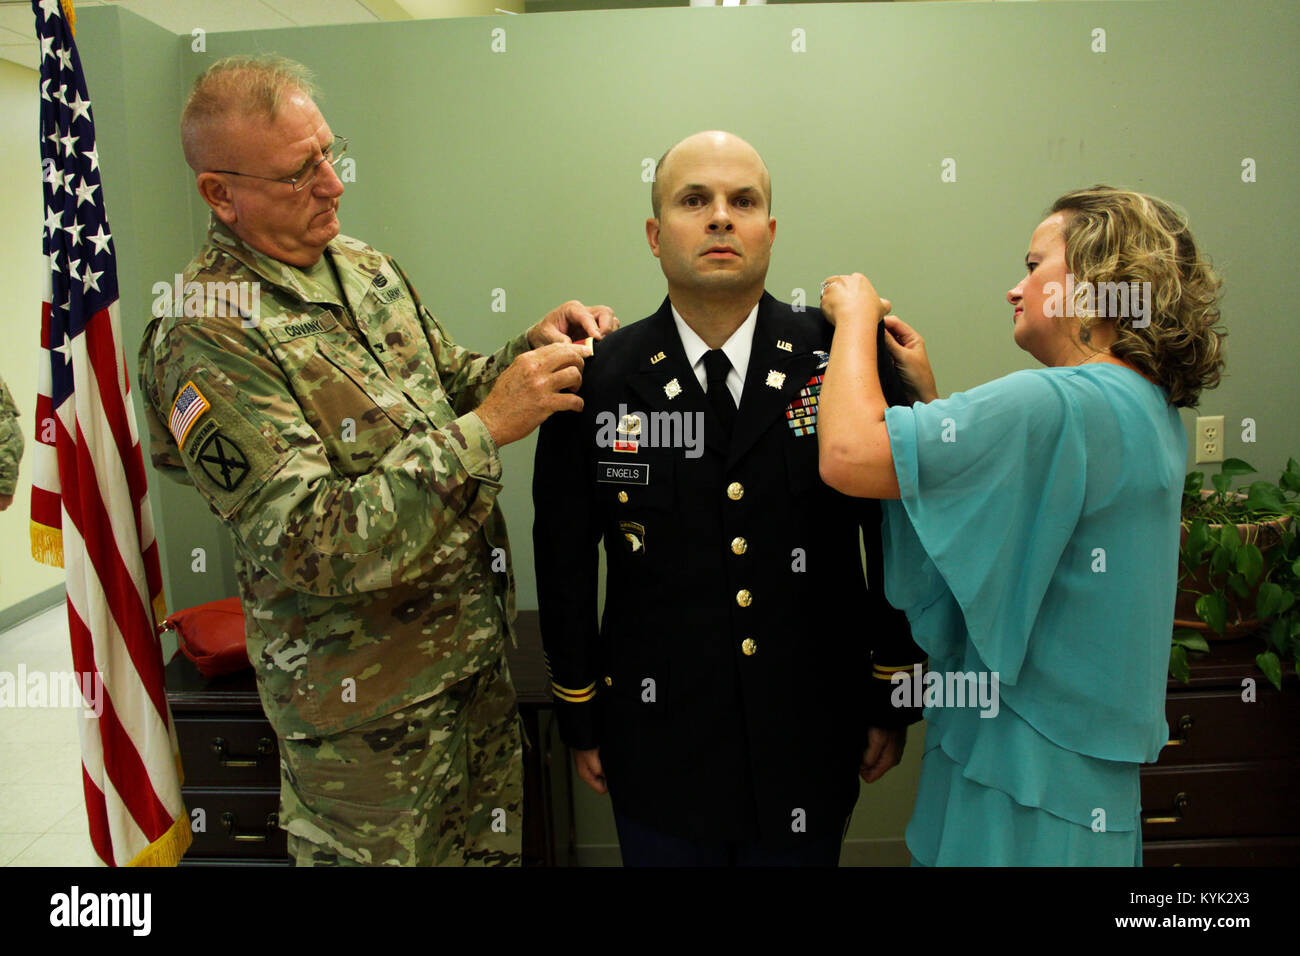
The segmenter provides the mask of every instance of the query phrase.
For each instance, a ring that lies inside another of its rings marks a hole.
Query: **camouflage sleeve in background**
[[[19,413],[12,396],[5,382],[0,379],[0,496],[12,496],[16,490],[19,466],[25,447],[24,437],[19,424]]]
[[[479,406],[487,397],[498,376],[521,354],[530,350],[525,331],[509,341],[495,353],[485,356],[457,346],[443,330],[439,322],[422,302],[406,274],[392,258],[388,259],[407,287],[425,330],[450,403],[458,414],[463,414]]]
[[[414,581],[438,568],[461,563],[493,509],[500,486],[501,464],[495,443],[475,413],[466,414],[437,426],[408,406],[380,407],[363,387],[325,350],[306,343],[300,368],[283,368],[293,353],[268,356],[232,323],[203,319],[173,323],[156,342],[152,325],[142,349],[141,381],[149,400],[152,433],[165,439],[157,465],[174,465],[169,456],[180,459],[193,482],[256,563],[290,589],[322,596],[354,594]],[[208,406],[176,436],[169,428],[177,403],[186,399]]]

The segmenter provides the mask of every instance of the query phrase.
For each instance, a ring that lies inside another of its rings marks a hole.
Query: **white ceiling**
[[[218,0],[75,0],[75,9],[109,5],[120,6],[179,35],[188,34],[197,26],[211,32],[353,23],[450,16],[490,15],[495,12],[540,13],[570,10],[611,9],[662,6],[688,6],[692,0]],[[0,58],[15,62],[34,70],[39,69],[39,52],[30,0],[0,0]],[[765,0],[770,3],[828,2],[824,0]],[[713,4],[721,5],[729,0],[711,0]]]
[[[366,2],[360,0],[208,0],[75,0],[76,10],[97,6],[116,5],[129,10],[177,34],[189,34],[197,25],[211,32],[364,22],[402,18],[404,11],[394,2]],[[30,2],[0,3],[0,57],[34,69],[39,69],[39,48],[35,40],[35,21]],[[386,14],[377,16],[372,7]]]

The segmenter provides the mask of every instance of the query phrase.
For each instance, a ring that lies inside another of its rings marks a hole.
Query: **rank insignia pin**
[[[782,388],[785,380],[785,374],[774,370],[769,370],[766,380],[766,385],[771,388],[778,389]]]
[[[776,345],[777,348],[788,352],[792,352],[792,343],[779,339]]]
[[[641,421],[638,415],[628,414],[623,416],[620,420],[617,431],[630,436],[639,434],[641,430]]]
[[[661,351],[651,357],[650,361],[652,365],[656,364],[666,358],[665,352]]]
[[[678,379],[674,378],[667,383],[664,387],[664,391],[669,400],[674,399],[681,393],[682,389]]]

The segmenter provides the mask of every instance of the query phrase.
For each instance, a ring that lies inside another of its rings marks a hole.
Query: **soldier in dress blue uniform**
[[[692,135],[669,150],[657,167],[646,237],[666,276],[669,294],[657,313],[602,339],[585,368],[582,411],[554,415],[540,431],[534,475],[534,537],[542,629],[563,740],[574,749],[578,773],[595,791],[611,793],[625,865],[836,864],[861,777],[871,783],[898,762],[915,711],[891,707],[891,675],[922,660],[904,617],[883,600],[878,501],[846,498],[823,485],[818,469],[817,400],[833,330],[818,310],[796,311],[763,291],[775,224],[768,171],[753,147],[731,134],[714,131]],[[608,560],[604,616],[597,622],[598,548],[602,538]],[[863,580],[863,543],[870,586]]]

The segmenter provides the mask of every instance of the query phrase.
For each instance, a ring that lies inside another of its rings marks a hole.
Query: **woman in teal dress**
[[[939,400],[921,336],[893,315],[863,275],[832,276],[824,287],[822,307],[837,329],[821,393],[818,434],[822,477],[846,494],[885,499],[886,597],[909,616],[915,641],[930,655],[925,683],[926,746],[916,805],[905,837],[915,863],[926,865],[1141,865],[1139,764],[1155,761],[1167,738],[1164,701],[1175,592],[1186,438],[1176,407],[1195,405],[1203,388],[1216,386],[1223,363],[1217,307],[1219,280],[1200,254],[1183,218],[1164,202],[1137,193],[1099,186],[1061,196],[1030,238],[1026,276],[1011,292],[1015,342],[1044,365]],[[876,325],[887,325],[886,346],[919,402],[887,408],[876,372]]]

